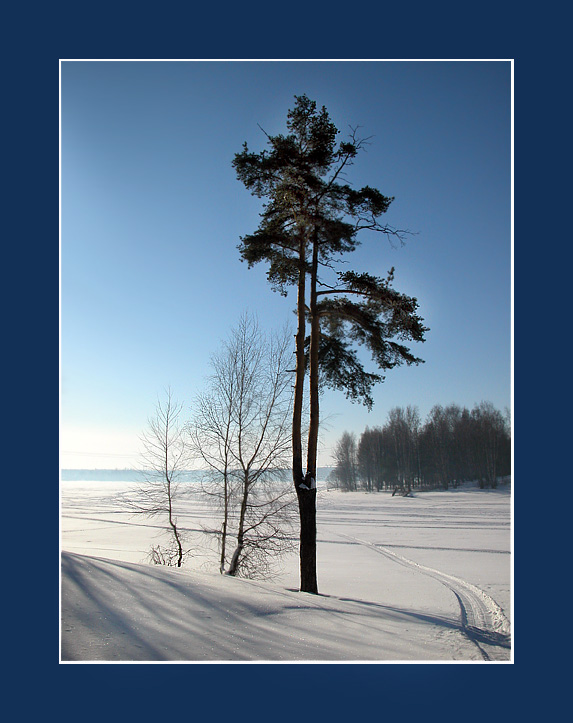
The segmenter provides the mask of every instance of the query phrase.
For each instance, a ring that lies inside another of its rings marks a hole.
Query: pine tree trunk
[[[317,286],[318,246],[315,232],[312,262],[310,299],[311,327],[309,368],[310,382],[310,418],[307,455],[307,467],[305,481],[305,487],[297,489],[299,504],[301,528],[301,543],[300,552],[301,574],[301,591],[318,594],[316,566],[316,480],[319,414],[318,357],[318,351],[320,336],[320,328],[317,310]]]
[[[301,583],[300,590],[307,593],[318,594],[318,589],[316,569],[316,489],[310,490],[301,490],[297,489],[300,519],[300,565]]]
[[[296,370],[293,409],[292,436],[292,445],[293,459],[292,468],[293,480],[298,500],[300,524],[300,588],[301,592],[318,593],[316,574],[316,489],[300,489],[306,480],[303,474],[302,439],[302,416],[305,374],[306,296],[306,240],[301,236],[299,247],[299,271],[297,305],[296,364]]]
[[[313,247],[310,298],[311,327],[309,361],[310,407],[310,418],[307,453],[307,479],[316,480],[317,457],[319,424],[319,359],[320,325],[317,306],[318,243],[315,237]],[[308,487],[312,486],[307,482]]]
[[[306,280],[305,257],[305,242],[302,238],[299,245],[299,272],[297,306],[296,362],[295,383],[293,405],[292,438],[292,446],[293,460],[292,471],[295,488],[298,492],[299,485],[303,483],[302,460],[302,417],[305,371],[305,351],[304,347],[306,330],[305,313],[305,284]]]

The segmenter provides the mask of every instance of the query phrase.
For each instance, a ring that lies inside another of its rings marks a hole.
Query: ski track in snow
[[[399,564],[416,570],[421,573],[431,577],[445,586],[455,595],[460,607],[462,629],[468,638],[478,649],[484,660],[491,660],[492,655],[495,660],[495,650],[500,647],[506,649],[511,647],[511,624],[496,601],[476,586],[462,579],[418,563],[379,545],[342,533],[334,533],[339,536],[364,546],[385,557]]]

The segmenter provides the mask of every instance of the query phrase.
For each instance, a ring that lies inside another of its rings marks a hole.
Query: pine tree
[[[273,288],[286,296],[289,286],[297,289],[296,365],[292,431],[293,480],[298,498],[301,527],[300,534],[301,591],[317,593],[316,564],[316,472],[319,422],[319,384],[344,391],[351,401],[361,401],[371,409],[373,386],[385,379],[381,374],[366,372],[355,348],[356,344],[366,346],[377,367],[383,371],[401,364],[419,364],[422,360],[414,356],[402,341],[423,341],[426,329],[417,313],[417,300],[399,293],[392,288],[394,269],[384,279],[366,273],[336,272],[336,264],[342,256],[355,250],[359,244],[358,233],[367,230],[380,233],[391,241],[403,242],[406,233],[381,223],[379,219],[388,209],[393,199],[368,186],[357,191],[343,181],[346,172],[367,142],[352,129],[348,140],[337,143],[338,131],[324,106],[319,112],[315,102],[303,95],[295,97],[295,107],[287,113],[287,135],[266,136],[269,148],[257,153],[250,152],[246,143],[233,160],[238,179],[256,196],[265,200],[258,230],[240,239],[239,254],[251,266],[260,262],[268,264],[267,277]],[[302,417],[305,376],[308,370],[310,412],[306,467],[303,473]]]

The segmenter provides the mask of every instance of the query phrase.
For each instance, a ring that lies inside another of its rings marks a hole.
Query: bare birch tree
[[[333,476],[340,488],[346,491],[355,491],[357,488],[357,446],[355,434],[345,431],[337,443],[334,449],[334,456],[336,463]]]
[[[290,422],[292,411],[292,380],[288,368],[292,364],[289,332],[267,336],[261,332],[255,319],[245,314],[211,361],[213,371],[206,392],[197,399],[194,418],[188,428],[193,453],[206,471],[205,493],[217,503],[221,517],[220,527],[216,531],[220,544],[219,572],[248,577],[263,576],[271,571],[273,561],[292,546],[291,524],[295,498],[290,484],[286,479],[291,445]]]
[[[185,542],[183,533],[178,524],[176,512],[184,492],[181,487],[181,476],[190,467],[182,417],[183,405],[174,400],[170,388],[165,392],[165,399],[157,402],[154,415],[148,419],[148,427],[140,437],[143,447],[142,460],[144,480],[127,496],[126,505],[131,512],[149,517],[160,517],[164,522],[171,541],[165,546],[152,546],[149,557],[153,563],[180,567],[190,551],[184,548]]]

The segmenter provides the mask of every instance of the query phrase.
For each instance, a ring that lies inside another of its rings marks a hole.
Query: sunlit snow
[[[148,549],[164,539],[160,520],[129,516],[119,503],[131,486],[129,482],[61,482],[61,661],[320,662],[448,661],[511,662],[511,494],[508,486],[486,491],[468,484],[456,490],[417,493],[411,498],[384,493],[344,492],[329,490],[318,480],[318,596],[298,592],[298,554],[285,558],[282,572],[271,579],[259,581],[230,578],[217,573],[216,544],[203,530],[210,514],[203,501],[191,496],[178,513],[178,524],[188,532],[194,552],[181,570],[146,563]]]

